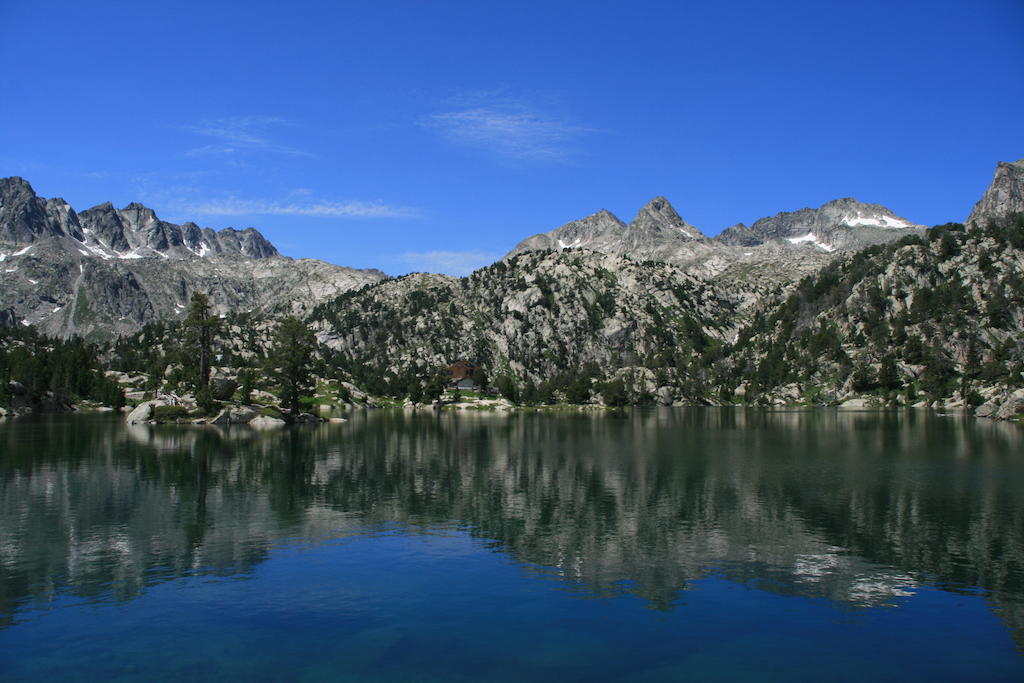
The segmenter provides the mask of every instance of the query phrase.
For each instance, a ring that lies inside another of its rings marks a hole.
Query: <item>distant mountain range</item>
[[[533,403],[563,400],[674,405],[751,403],[775,405],[868,402],[872,404],[977,406],[979,413],[1012,419],[1024,416],[1024,163],[999,163],[992,183],[965,222],[927,229],[878,206],[847,198],[734,226],[712,239],[683,219],[663,196],[651,200],[628,225],[606,210],[525,239],[501,260],[464,278],[418,272],[393,279],[376,270],[355,270],[318,261],[285,258],[255,230],[212,230],[160,221],[152,211],[136,203],[119,210],[106,203],[78,214],[61,199],[39,199],[24,179],[0,179],[0,325],[27,326],[55,336],[81,335],[101,339],[134,334],[148,322],[181,320],[193,292],[208,293],[218,313],[252,312],[222,333],[219,374],[229,377],[257,362],[282,314],[301,314],[318,337],[325,375],[373,396],[421,397],[424,383],[456,359],[472,359],[501,381],[502,392]],[[172,325],[118,344],[121,370],[144,371],[173,362],[160,354],[180,342],[180,330]]]
[[[897,239],[908,234],[920,234],[925,228],[898,216],[881,205],[863,203],[851,198],[834,200],[817,209],[806,208],[796,212],[785,212],[758,220],[750,227],[737,223],[712,239],[680,217],[666,198],[656,197],[640,209],[635,219],[627,224],[606,210],[521,241],[509,255],[537,249],[586,249],[643,260],[662,261],[679,265],[692,274],[713,280],[772,285],[786,284],[819,268],[838,254]]]
[[[193,291],[208,293],[216,312],[301,313],[346,291],[387,278],[378,270],[357,270],[310,259],[285,258],[256,229],[202,229],[193,223],[181,225],[161,221],[152,210],[136,202],[118,210],[108,203],[77,213],[62,199],[41,199],[24,179],[13,177],[0,180],[0,277],[3,283],[0,306],[8,319],[16,319],[52,335],[106,337],[133,332],[149,321],[180,318]]]
[[[193,290],[208,293],[217,311],[252,311],[260,314],[305,313],[343,293],[387,279],[379,270],[357,270],[310,259],[287,259],[254,228],[213,230],[190,222],[180,225],[160,220],[152,210],[136,202],[118,210],[108,203],[78,213],[62,199],[40,199],[25,179],[13,177],[0,180],[0,309],[8,319],[35,326],[50,334],[102,337],[133,332],[148,321],[181,317]],[[711,239],[681,217],[664,196],[648,201],[629,224],[605,210],[521,241],[504,259],[537,250],[596,252],[641,261],[663,261],[711,284],[746,290],[740,308],[779,286],[788,286],[839,257],[871,245],[887,243],[927,230],[881,206],[846,198],[761,219],[748,226],[736,224]],[[1005,215],[1024,206],[1021,190],[1024,165],[1000,163],[993,185],[971,215],[970,221]]]
[[[879,206],[842,198],[815,209],[783,213],[710,239],[678,216],[664,197],[651,200],[628,225],[605,210],[524,241],[501,261],[462,278],[417,273],[348,293],[315,309],[309,319],[339,371],[374,395],[413,396],[420,381],[455,358],[474,358],[531,404],[610,393],[622,402],[676,405],[751,403],[775,405],[803,404],[922,405],[944,400],[949,407],[976,406],[980,414],[1012,419],[1024,413],[1024,164],[1000,164],[995,179],[966,223],[923,229]]]

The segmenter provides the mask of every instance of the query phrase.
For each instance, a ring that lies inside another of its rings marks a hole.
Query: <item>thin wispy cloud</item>
[[[500,100],[488,103],[478,103],[431,115],[419,121],[422,126],[437,131],[452,142],[488,151],[497,155],[517,160],[559,162],[567,160],[574,144],[584,135],[595,131],[567,120],[547,115],[533,109],[522,103],[505,100]]]
[[[500,258],[500,254],[476,250],[468,251],[444,251],[404,252],[398,259],[413,271],[439,273],[457,276],[465,276],[480,268],[491,264]]]
[[[231,197],[222,199],[215,199],[182,207],[183,211],[196,215],[205,216],[277,215],[294,216],[365,218],[404,218],[417,216],[417,211],[409,207],[393,206],[377,202],[353,201],[333,202],[329,201],[285,202],[245,199]]]
[[[212,139],[212,143],[193,148],[185,152],[186,156],[230,155],[246,152],[265,152],[296,156],[312,156],[308,152],[276,142],[269,133],[272,128],[293,125],[288,120],[272,116],[247,116],[205,120],[196,124],[183,127],[200,136]]]

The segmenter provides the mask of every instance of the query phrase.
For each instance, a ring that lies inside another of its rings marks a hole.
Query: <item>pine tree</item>
[[[513,378],[508,375],[498,375],[495,380],[495,384],[501,396],[513,403],[518,403],[520,397],[519,396],[518,388]]]
[[[193,382],[197,401],[201,408],[208,411],[212,408],[213,402],[209,390],[209,383],[213,354],[213,343],[221,323],[220,319],[213,315],[208,296],[196,291],[191,298],[189,312],[183,323],[185,331],[185,345],[188,352],[194,354],[196,375]]]
[[[589,379],[582,377],[576,377],[568,386],[566,393],[566,399],[568,403],[575,404],[581,404],[588,403],[591,397],[591,387]]]
[[[622,379],[614,379],[605,383],[601,389],[602,396],[606,405],[612,407],[621,407],[628,404],[629,400],[625,384]]]
[[[894,390],[900,387],[901,383],[899,372],[894,358],[890,353],[883,358],[878,375],[878,383],[883,389],[890,390]]]
[[[287,317],[281,324],[276,333],[273,346],[267,358],[267,371],[279,386],[281,405],[294,417],[300,412],[301,397],[311,394],[314,387],[313,380],[313,371],[314,354],[317,344],[316,339],[311,330],[297,317]]]

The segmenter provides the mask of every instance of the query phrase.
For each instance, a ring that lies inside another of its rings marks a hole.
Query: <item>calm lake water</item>
[[[649,409],[614,415],[436,415],[381,411],[355,415],[349,422],[260,434],[244,429],[126,426],[114,417],[81,416],[0,423],[0,676],[1,680],[608,680],[1024,680],[1024,429],[1010,425],[913,413],[762,412],[726,409]]]

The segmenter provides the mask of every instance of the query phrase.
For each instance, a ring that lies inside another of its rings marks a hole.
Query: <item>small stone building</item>
[[[473,390],[478,388],[477,378],[479,375],[480,370],[478,366],[470,361],[466,360],[459,360],[449,366],[448,370],[451,378],[448,386],[453,388]]]

